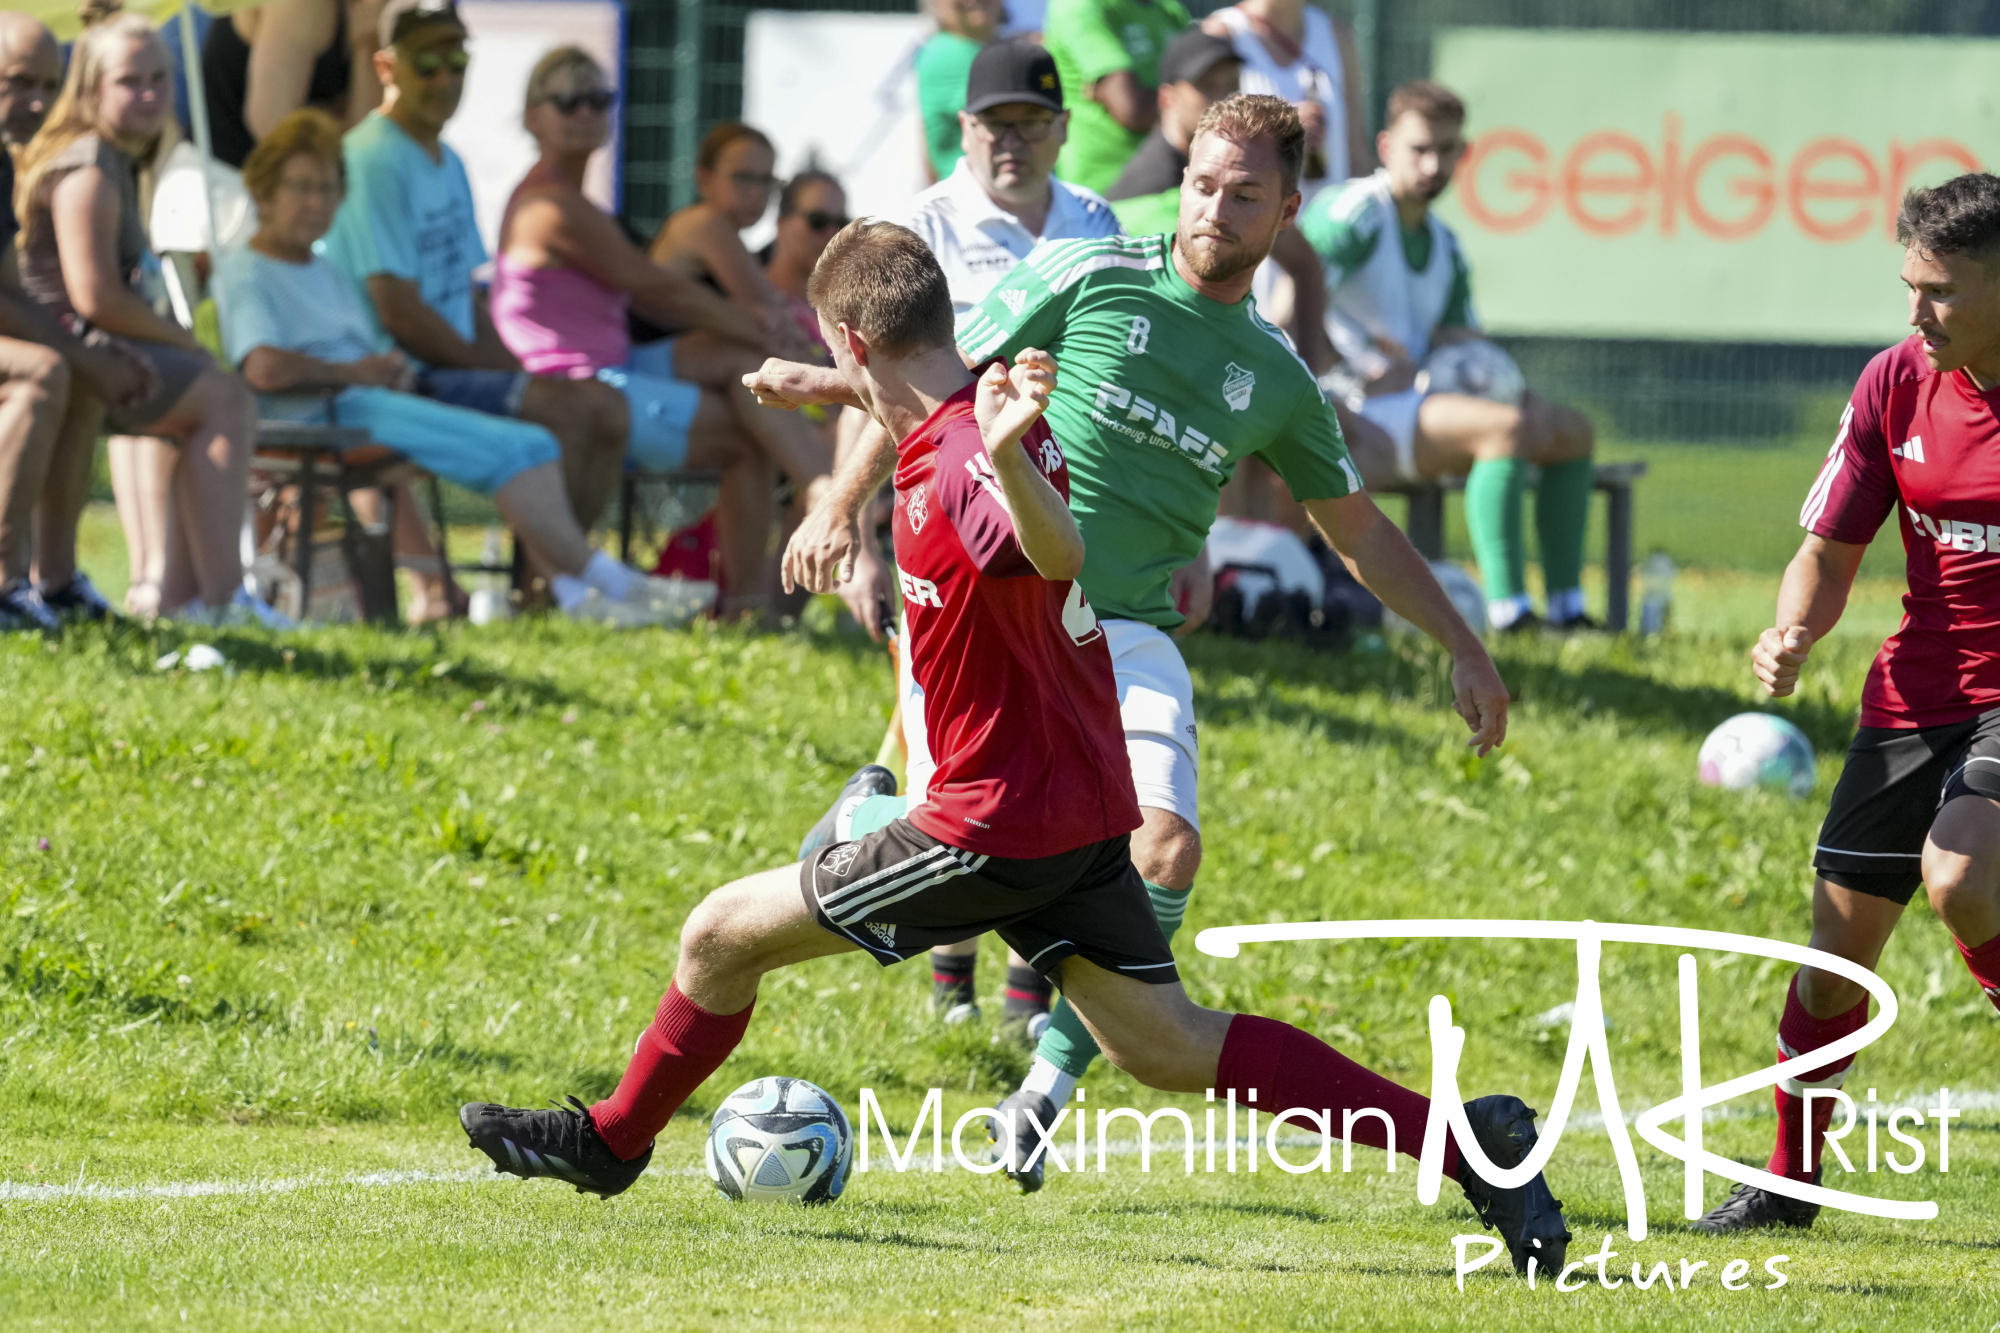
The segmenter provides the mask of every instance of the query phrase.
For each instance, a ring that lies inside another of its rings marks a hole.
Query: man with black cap
[[[1237,91],[1242,62],[1231,43],[1193,27],[1174,38],[1160,59],[1159,119],[1106,194],[1127,233],[1135,235],[1172,231],[1176,224],[1180,188],[1195,127],[1210,105]]]
[[[387,347],[396,346],[415,362],[415,391],[454,406],[530,421],[551,430],[562,447],[564,478],[576,519],[587,531],[607,504],[623,464],[630,422],[623,394],[606,383],[530,375],[499,340],[471,274],[489,259],[477,225],[471,186],[461,159],[440,137],[459,106],[470,61],[465,24],[452,0],[388,0],[381,13],[375,68],[385,90],[384,104],[344,136],[347,196],[324,243],[327,255],[355,286]]]

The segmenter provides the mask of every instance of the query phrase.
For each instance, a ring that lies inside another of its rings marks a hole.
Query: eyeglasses
[[[594,89],[577,92],[547,94],[543,100],[556,109],[562,115],[569,116],[584,108],[600,114],[608,112],[617,101],[618,93],[607,89]]]
[[[777,178],[769,173],[735,172],[730,174],[729,179],[734,186],[744,189],[771,189],[777,184]]]
[[[810,229],[814,231],[837,230],[846,226],[852,220],[846,215],[818,210],[809,210],[801,215]]]
[[[297,196],[313,198],[337,199],[343,194],[343,183],[337,179],[331,180],[301,180],[281,179],[278,183],[278,189]]]
[[[454,74],[463,74],[469,66],[470,54],[462,49],[443,50],[427,50],[407,54],[409,62],[416,75],[428,80],[447,69]]]
[[[1020,120],[999,121],[980,114],[973,118],[986,139],[997,144],[1003,141],[1011,131],[1024,145],[1040,144],[1048,139],[1056,125],[1056,118],[1052,116]]]

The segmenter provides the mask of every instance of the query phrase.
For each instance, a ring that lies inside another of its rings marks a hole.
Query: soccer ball
[[[1506,352],[1494,343],[1482,339],[1440,347],[1427,357],[1417,387],[1425,393],[1452,393],[1487,399],[1518,406],[1525,392],[1525,379],[1518,366]]]
[[[1473,631],[1483,635],[1489,628],[1485,595],[1479,582],[1461,566],[1445,560],[1430,561],[1431,571],[1452,604]],[[1384,609],[1382,627],[1385,633],[1416,633],[1415,627],[1392,611]]]
[[[1792,723],[1771,714],[1754,712],[1735,715],[1714,729],[1703,742],[1698,755],[1698,775],[1703,784],[1737,791],[1759,786],[1784,791],[1796,799],[1811,793],[1816,779],[1815,754],[1806,736]]]
[[[720,1191],[735,1200],[819,1203],[835,1200],[845,1188],[853,1150],[853,1132],[841,1107],[831,1095],[807,1080],[775,1076],[757,1079],[732,1092],[712,1116],[706,1151],[707,1172]]]

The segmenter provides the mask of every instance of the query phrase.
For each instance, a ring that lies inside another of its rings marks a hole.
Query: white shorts
[[[1170,811],[1199,831],[1197,796],[1198,748],[1191,677],[1170,635],[1153,625],[1126,620],[1100,621],[1112,658],[1122,720],[1139,806]],[[909,672],[907,652],[898,674],[904,733],[909,752],[906,787],[912,804],[922,803],[934,765],[929,754],[923,719],[924,694]]]
[[[1415,457],[1415,442],[1421,405],[1426,395],[1422,391],[1411,389],[1399,393],[1379,395],[1363,399],[1360,408],[1361,415],[1385,430],[1394,444],[1398,476],[1405,480],[1416,480],[1418,476]]]

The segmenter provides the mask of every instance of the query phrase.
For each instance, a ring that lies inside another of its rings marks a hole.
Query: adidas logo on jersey
[[[1932,538],[1937,544],[1962,553],[2000,553],[2000,525],[1986,525],[1962,520],[1936,519],[1921,514],[1913,508],[1907,508],[1913,527]]]
[[[1249,407],[1255,382],[1255,375],[1232,362],[1226,366],[1223,384],[1223,397],[1232,411],[1243,411]]]
[[[1891,448],[1892,456],[1900,457],[1916,463],[1926,463],[1921,436],[1914,436],[1904,444]]]
[[[1009,289],[999,293],[999,299],[1014,316],[1019,317],[1024,310],[1027,300],[1027,294],[1021,291]]]

